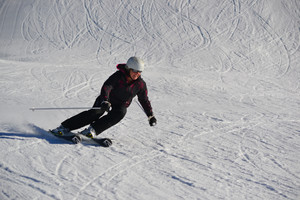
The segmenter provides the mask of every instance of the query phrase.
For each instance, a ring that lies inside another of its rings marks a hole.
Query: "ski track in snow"
[[[83,0],[43,1],[30,0],[21,2],[4,0],[0,4],[0,62],[1,123],[0,136],[2,149],[0,167],[0,199],[197,199],[300,199],[300,189],[299,152],[300,148],[299,91],[300,86],[299,55],[300,36],[299,25],[300,4],[296,1],[243,1],[239,0],[227,1],[149,1],[145,0],[137,2],[116,0],[92,1]],[[37,112],[29,112],[28,107],[56,107],[91,106],[98,95],[102,84],[115,70],[116,64],[125,62],[131,55],[137,55],[145,59],[146,67],[143,77],[147,83],[149,94],[158,123],[157,127],[149,127],[146,117],[134,100],[122,122],[103,133],[103,137],[112,137],[114,145],[109,148],[100,148],[92,144],[73,145],[48,134],[46,130],[55,127],[63,120],[80,111],[76,110]]]

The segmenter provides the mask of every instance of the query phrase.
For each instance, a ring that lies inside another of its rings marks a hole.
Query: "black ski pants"
[[[112,106],[112,110],[106,115],[102,116],[105,112],[100,109],[92,109],[85,111],[82,112],[68,119],[61,123],[65,128],[69,128],[70,130],[71,131],[77,129],[78,129],[87,125],[91,125],[95,130],[97,135],[101,133],[107,129],[113,126],[119,122],[123,119],[127,111],[127,108],[123,106]]]

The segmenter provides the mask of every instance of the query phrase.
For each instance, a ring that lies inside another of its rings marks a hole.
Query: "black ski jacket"
[[[111,103],[112,107],[117,106],[123,106],[127,107],[131,104],[132,100],[137,94],[138,100],[142,106],[145,112],[148,117],[153,115],[151,104],[148,98],[147,91],[147,87],[145,81],[140,77],[136,80],[128,84],[126,77],[129,76],[129,72],[125,68],[126,64],[118,64],[117,67],[118,71],[111,75],[104,83],[101,90],[100,96],[96,100],[93,107],[99,107],[103,101],[107,101]]]

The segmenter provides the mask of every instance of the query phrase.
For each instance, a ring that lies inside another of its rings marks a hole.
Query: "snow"
[[[0,5],[0,106],[1,110],[0,119],[0,199],[165,199],[300,199],[300,49],[300,4],[298,0],[226,1],[211,0],[191,1],[179,0],[175,1],[155,0],[151,1],[87,0],[40,1],[36,0],[17,1],[1,0]],[[123,121],[100,135],[114,140],[111,148],[103,148],[90,144],[73,145],[48,134],[47,130],[58,126],[63,120],[76,114],[82,110],[30,111],[30,107],[88,107],[92,105],[103,83],[116,69],[116,64],[126,62],[129,57],[134,55],[141,57],[146,62],[146,68],[142,75],[147,84],[150,98],[158,124],[154,127],[149,126],[146,116],[134,100]]]

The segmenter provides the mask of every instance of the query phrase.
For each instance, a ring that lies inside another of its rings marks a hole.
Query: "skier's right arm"
[[[117,72],[113,74],[104,82],[104,83],[101,89],[101,93],[100,94],[97,98],[93,106],[94,107],[101,107],[102,102],[109,102],[110,93],[111,91],[117,83],[119,79],[119,73]]]

